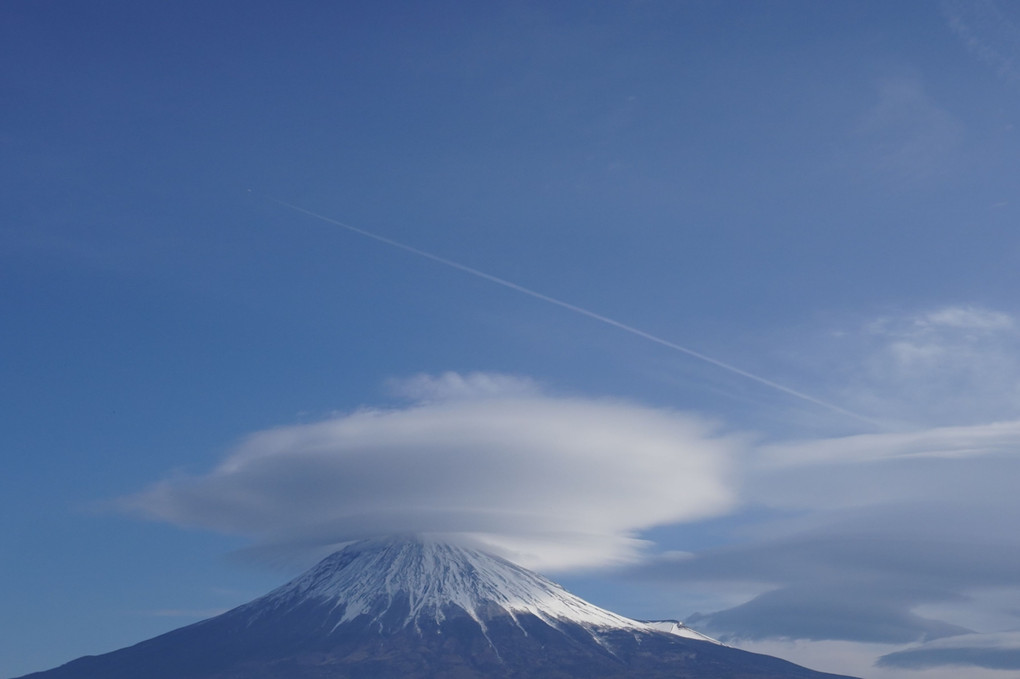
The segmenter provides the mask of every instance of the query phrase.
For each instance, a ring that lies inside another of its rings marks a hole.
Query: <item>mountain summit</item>
[[[567,679],[622,678],[663,679],[835,679],[836,675],[818,673],[772,657],[744,652],[717,643],[677,623],[643,622],[625,618],[584,601],[544,577],[479,550],[429,538],[413,537],[369,540],[350,544],[296,579],[262,597],[223,614],[112,653],[81,658],[53,670],[27,675],[24,679],[280,679],[475,679],[488,678]]]
[[[599,608],[571,594],[542,576],[484,552],[446,542],[415,536],[405,539],[382,539],[355,543],[325,559],[316,567],[297,579],[244,607],[259,611],[269,610],[286,611],[310,601],[326,603],[331,609],[328,615],[331,624],[338,628],[347,623],[377,627],[380,632],[396,632],[405,627],[412,627],[419,632],[426,628],[441,626],[445,620],[469,616],[485,633],[488,621],[508,619],[520,628],[522,619],[535,618],[553,627],[560,621],[569,621],[590,629],[644,629],[643,624]]]

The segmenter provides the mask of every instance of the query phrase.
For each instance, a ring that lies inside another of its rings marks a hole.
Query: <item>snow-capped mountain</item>
[[[646,629],[643,624],[597,607],[575,596],[538,574],[478,550],[420,536],[390,538],[360,542],[330,556],[304,575],[246,606],[257,616],[269,611],[282,612],[309,600],[328,602],[333,606],[330,615],[336,626],[359,620],[388,631],[409,625],[420,631],[422,624],[441,624],[447,615],[468,615],[484,631],[490,618],[505,616],[516,622],[521,615],[529,615],[553,626],[559,621],[570,621],[589,629]]]
[[[220,679],[489,678],[679,678],[810,679],[835,678],[770,657],[740,651],[718,643],[674,621],[643,622],[625,618],[584,601],[544,577],[476,549],[420,536],[362,541],[348,545],[296,579],[262,597],[219,616],[112,653],[81,658],[56,669],[29,675],[25,679]]]

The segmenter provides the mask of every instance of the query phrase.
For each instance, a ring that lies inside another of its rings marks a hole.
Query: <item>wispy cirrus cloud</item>
[[[950,27],[964,43],[970,51],[1004,78],[1014,82],[1020,81],[1020,17],[1012,11],[1016,7],[991,0],[943,0],[942,8]]]
[[[889,314],[828,328],[828,340],[803,347],[802,356],[812,356],[821,365],[832,366],[832,398],[866,414],[887,420],[892,428],[915,430],[936,427],[981,425],[1014,419],[1020,410],[1020,324],[1010,312],[975,305],[961,304]]]
[[[513,396],[530,397],[540,395],[541,387],[535,380],[525,377],[494,373],[474,372],[465,374],[449,371],[436,376],[421,374],[405,379],[394,379],[389,382],[390,389],[394,394],[415,402],[430,402],[463,399],[506,398]]]

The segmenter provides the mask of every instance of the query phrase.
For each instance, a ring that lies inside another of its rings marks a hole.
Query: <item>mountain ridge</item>
[[[705,638],[673,621],[643,622],[626,618],[588,603],[540,575],[478,549],[429,538],[400,536],[352,543],[321,561],[317,566],[267,594],[223,614],[101,656],[87,656],[51,670],[25,675],[22,679],[239,679],[602,679],[848,679],[807,669],[779,659],[745,652]]]
[[[529,613],[547,622],[561,618],[597,628],[643,629],[644,624],[590,604],[544,577],[501,558],[471,547],[414,534],[406,537],[365,540],[354,543],[322,560],[318,566],[279,588],[243,607],[263,607],[269,603],[279,605],[288,600],[300,601],[311,598],[336,601],[345,608],[338,625],[366,614],[377,622],[381,615],[372,612],[383,598],[393,599],[405,594],[410,610],[404,624],[413,624],[422,616],[432,616],[439,624],[446,606],[457,606],[485,629],[485,620],[478,610],[497,608],[514,619],[518,613]]]

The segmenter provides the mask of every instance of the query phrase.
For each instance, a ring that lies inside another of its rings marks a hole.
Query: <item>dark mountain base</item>
[[[476,622],[463,614],[419,631],[407,627],[381,635],[378,625],[367,626],[354,620],[336,631],[302,624],[322,617],[313,615],[287,615],[288,620],[256,622],[229,615],[187,627],[125,649],[101,656],[82,658],[50,671],[28,675],[22,679],[310,679],[810,679],[836,679],[836,675],[820,673],[775,658],[663,633],[650,633],[615,630],[601,634],[598,641],[581,626],[563,625],[557,628],[531,616],[519,616],[519,626],[507,615],[488,620],[485,634]]]

